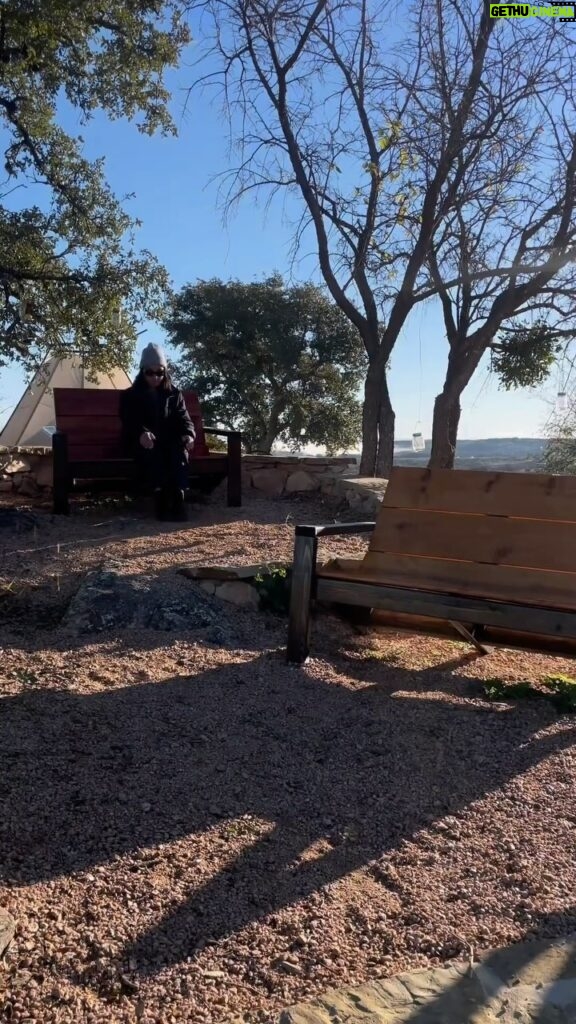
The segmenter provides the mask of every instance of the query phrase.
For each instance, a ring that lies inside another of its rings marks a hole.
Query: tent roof
[[[82,359],[78,356],[65,358],[52,357],[42,366],[26,389],[0,434],[0,445],[9,447],[28,446],[49,446],[51,434],[55,425],[55,415],[53,397],[53,387],[84,387],[90,389],[114,389],[121,390],[130,386],[131,381],[125,370],[119,368],[97,375],[94,381],[87,381]]]

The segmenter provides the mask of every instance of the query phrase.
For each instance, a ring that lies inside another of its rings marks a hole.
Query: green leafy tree
[[[179,383],[199,392],[206,415],[242,430],[248,451],[269,453],[276,441],[296,450],[306,444],[324,445],[329,453],[357,446],[361,431],[361,407],[357,394],[365,372],[365,357],[359,335],[345,316],[316,285],[307,284],[288,288],[277,274],[261,282],[246,284],[236,281],[225,282],[215,279],[184,287],[175,300],[166,325],[172,343],[182,355],[176,371]]]
[[[0,184],[0,363],[16,358],[30,367],[49,350],[63,354],[72,347],[83,351],[88,365],[98,369],[115,362],[126,362],[133,347],[137,317],[159,315],[165,304],[167,274],[148,252],[137,252],[134,241],[135,224],[106,184],[102,159],[90,163],[83,155],[83,139],[66,133],[59,123],[59,114],[68,103],[85,125],[99,108],[111,118],[136,119],[142,133],[175,131],[167,107],[168,93],[163,82],[164,69],[176,63],[189,34],[181,19],[185,5],[177,0],[130,0],[4,0],[0,7],[0,120],[3,130],[5,180]]]

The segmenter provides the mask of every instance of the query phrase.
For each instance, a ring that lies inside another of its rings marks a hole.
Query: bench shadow
[[[470,704],[415,695],[394,699],[373,688],[352,689],[314,676],[314,670],[289,669],[279,655],[264,654],[185,677],[127,686],[88,695],[36,689],[3,700],[0,718],[0,863],[10,884],[33,883],[85,870],[123,854],[205,832],[219,823],[250,815],[269,823],[269,830],[202,886],[190,875],[190,896],[123,952],[128,963],[134,957],[141,972],[152,974],[191,955],[206,938],[220,939],[317,891],[351,871],[371,863],[436,820],[462,810],[552,754],[576,743],[576,725],[571,721],[558,733],[539,735],[555,715],[532,709],[489,715]],[[399,690],[413,691],[419,674],[396,669]],[[324,853],[314,860],[302,854],[320,840]]]

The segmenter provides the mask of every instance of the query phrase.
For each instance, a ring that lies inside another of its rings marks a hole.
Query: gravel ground
[[[112,556],[131,574],[159,571],[170,594],[187,599],[192,584],[174,571],[183,564],[239,563],[290,558],[294,521],[331,521],[336,510],[316,503],[252,501],[242,510],[227,510],[215,503],[198,509],[189,528],[161,527],[124,510],[84,509],[65,522],[40,511],[34,531],[0,531],[0,655],[0,903],[18,919],[17,939],[0,967],[0,1020],[21,1024],[273,1022],[281,1008],[332,987],[439,962],[532,935],[561,935],[576,929],[575,719],[558,716],[546,703],[488,704],[483,698],[480,679],[536,680],[552,672],[574,673],[574,662],[504,650],[479,659],[459,642],[382,631],[361,633],[329,616],[316,626],[314,657],[302,670],[284,662],[285,621],[247,611],[234,612],[240,642],[234,651],[199,642],[193,633],[126,632],[72,640],[58,624],[84,573]],[[364,541],[347,538],[324,545],[326,555],[361,553]]]

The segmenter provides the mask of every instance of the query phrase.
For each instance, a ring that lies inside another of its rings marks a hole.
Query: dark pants
[[[133,454],[135,458],[137,482],[141,493],[149,494],[159,489],[174,491],[185,491],[188,485],[188,463],[187,456],[180,445],[162,446],[156,443],[153,449],[148,450],[139,445]]]

